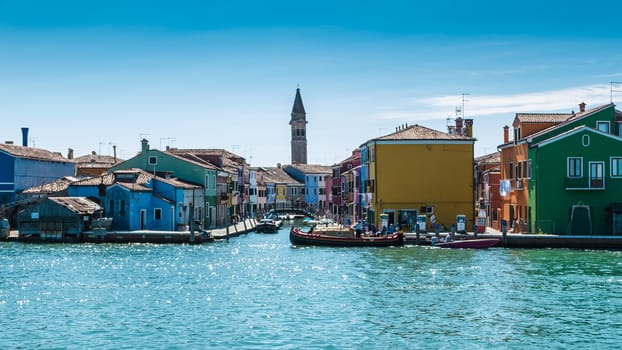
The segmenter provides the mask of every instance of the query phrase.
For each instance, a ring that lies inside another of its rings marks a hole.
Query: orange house
[[[508,224],[508,232],[527,232],[531,220],[529,203],[528,188],[532,173],[531,161],[528,155],[530,136],[551,127],[567,121],[572,118],[577,118],[590,112],[585,110],[585,103],[580,103],[578,113],[573,112],[569,113],[517,113],[512,124],[513,130],[513,140],[509,140],[509,127],[504,125],[504,143],[498,147],[500,154],[500,191],[502,198],[502,204],[499,217]]]

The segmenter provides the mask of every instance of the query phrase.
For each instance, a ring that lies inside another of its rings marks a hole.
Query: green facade
[[[143,141],[142,152],[136,156],[112,167],[107,171],[112,172],[118,170],[124,170],[134,168],[138,168],[150,172],[171,172],[172,176],[180,179],[184,181],[196,184],[204,188],[205,204],[206,211],[204,220],[207,228],[211,224],[215,223],[216,217],[214,216],[216,205],[216,178],[218,171],[217,167],[194,162],[172,154],[155,149],[150,149],[146,141]]]
[[[529,183],[530,231],[557,234],[590,235],[622,235],[622,176],[613,176],[612,167],[615,158],[622,158],[622,138],[596,130],[590,124],[597,119],[602,120],[605,115],[611,115],[611,127],[615,126],[613,107],[606,112],[584,121],[587,126],[577,126],[573,129],[564,128],[564,132],[548,139],[539,138],[542,142],[530,146],[529,157],[532,161],[532,177]],[[574,172],[569,169],[569,158],[572,162]]]

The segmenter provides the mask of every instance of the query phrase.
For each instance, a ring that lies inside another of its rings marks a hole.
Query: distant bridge
[[[307,210],[302,209],[298,208],[281,208],[277,209],[273,209],[269,210],[266,214],[268,217],[271,213],[282,214],[292,214],[303,215],[307,217],[315,218],[317,216],[316,215]]]

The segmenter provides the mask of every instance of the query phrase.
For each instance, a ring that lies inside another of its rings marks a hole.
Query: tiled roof
[[[170,152],[162,152],[176,158],[181,159],[188,162],[206,169],[216,170],[220,169],[217,166],[196,156],[196,155],[192,153],[180,152],[174,152],[168,151]]]
[[[393,133],[371,140],[369,141],[378,140],[474,140],[472,137],[450,134],[432,129],[419,125],[411,125],[397,130]]]
[[[281,168],[273,167],[269,167],[265,168],[265,172],[263,177],[265,182],[272,182],[281,184],[285,183],[286,184],[301,184],[293,178],[288,174]]]
[[[129,185],[137,185],[137,190],[145,190],[140,187],[150,182],[150,180],[154,178],[154,175],[141,169],[137,169],[120,170],[114,171],[113,173],[105,174],[101,176],[92,177],[77,181],[73,184],[77,186],[94,186],[102,183],[105,185],[109,186],[115,183],[114,180],[117,175],[135,175],[134,181],[130,182],[117,179],[117,183],[129,188],[134,188]],[[177,188],[194,189],[201,188],[201,186],[184,181],[177,178],[166,178],[157,176],[156,179],[161,182],[169,184]]]
[[[488,163],[492,164],[501,162],[500,161],[500,152],[496,151],[498,152],[495,152],[477,157],[474,159],[475,163]]]
[[[300,171],[305,174],[332,174],[332,167],[330,166],[319,165],[307,164],[293,164],[289,165],[285,165],[288,167],[292,167],[299,170]]]
[[[608,104],[600,106],[585,111],[580,113],[577,113],[573,115],[564,122],[554,125],[530,135],[528,136],[532,139],[545,134],[551,131],[568,123],[588,116],[605,109],[610,107],[614,104]]]
[[[10,144],[0,144],[0,151],[3,151],[15,157],[20,158],[39,160],[53,161],[60,162],[72,162],[72,160],[67,159],[63,157],[60,153],[37,148],[21,146]]]
[[[80,214],[92,214],[96,211],[102,209],[99,205],[85,197],[48,197],[48,199],[70,210],[75,213]]]
[[[79,168],[107,168],[112,166],[123,161],[123,160],[116,158],[112,156],[105,155],[89,154],[81,157],[74,158],[74,160],[78,165]]]
[[[584,112],[574,113],[575,112],[567,113],[517,113],[515,118],[515,122],[526,123],[553,123],[557,124],[576,119],[592,114],[598,111],[607,108],[612,104],[608,104],[585,110]]]
[[[228,151],[224,149],[184,149],[172,148],[167,151],[170,153],[180,155],[187,154],[191,154],[199,158],[204,159],[200,156],[222,157],[229,160],[234,163],[241,164],[246,163],[245,158],[232,152]]]
[[[29,188],[22,191],[22,194],[49,193],[54,193],[66,190],[69,185],[81,179],[74,177],[70,176],[66,176],[56,180],[52,182]]]
[[[142,184],[135,183],[117,182],[116,184],[120,186],[124,187],[136,192],[148,192],[152,191],[152,189],[147,187]]]
[[[517,113],[514,120],[520,123],[560,123],[565,121],[574,115],[571,113]]]

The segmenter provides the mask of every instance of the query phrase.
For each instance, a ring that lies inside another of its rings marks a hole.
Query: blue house
[[[329,166],[302,164],[293,164],[289,165],[283,166],[283,170],[293,178],[298,181],[304,183],[304,193],[306,205],[312,210],[316,210],[319,208],[325,208],[327,199],[326,182],[326,178],[332,174],[332,168]]]
[[[76,170],[76,165],[73,161],[63,157],[61,154],[41,149],[4,143],[0,145],[0,205],[11,203],[15,202],[17,194],[26,189],[48,183],[65,176],[75,176]]]
[[[198,213],[204,212],[204,196],[202,187],[184,182],[177,179],[158,177],[139,169],[118,170],[102,176],[91,178],[71,184],[67,191],[70,196],[82,196],[87,197],[103,205],[105,216],[113,218],[111,229],[117,231],[150,230],[170,231],[177,230],[187,230],[192,223],[192,218],[198,218]]]

